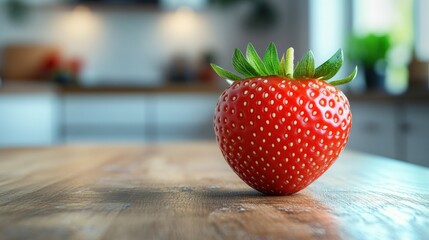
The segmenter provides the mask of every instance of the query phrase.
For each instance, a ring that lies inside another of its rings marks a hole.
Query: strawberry
[[[357,68],[347,77],[341,80],[327,81],[335,75],[342,66],[343,54],[341,48],[328,60],[315,69],[314,56],[309,50],[294,69],[293,64],[293,49],[289,48],[279,62],[276,45],[271,42],[261,60],[251,43],[247,46],[246,57],[237,48],[233,56],[233,67],[244,76],[243,78],[214,64],[211,65],[217,74],[232,84],[219,97],[214,116],[214,126],[217,142],[226,161],[237,175],[252,188],[269,195],[288,195],[300,191],[317,179],[334,163],[347,143],[352,123],[350,106],[346,97],[335,85],[343,84],[352,80],[357,75]]]

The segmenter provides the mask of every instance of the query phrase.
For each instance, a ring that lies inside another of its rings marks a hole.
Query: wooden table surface
[[[251,239],[429,239],[429,169],[389,159],[346,151],[327,173],[306,189],[292,196],[276,197],[264,196],[245,185],[229,168],[213,142],[145,145],[75,145],[44,148],[0,149],[0,239]]]

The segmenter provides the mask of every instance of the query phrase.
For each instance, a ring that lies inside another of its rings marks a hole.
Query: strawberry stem
[[[291,47],[287,49],[286,54],[286,73],[286,77],[291,78],[293,78],[294,70],[294,49]]]

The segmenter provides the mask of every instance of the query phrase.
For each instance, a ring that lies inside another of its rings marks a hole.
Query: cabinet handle
[[[411,124],[407,123],[408,122],[404,122],[399,124],[399,128],[400,132],[405,133],[409,133],[411,130]]]
[[[380,125],[374,122],[367,122],[363,127],[363,131],[368,132],[376,132],[378,131],[380,127],[378,126]]]

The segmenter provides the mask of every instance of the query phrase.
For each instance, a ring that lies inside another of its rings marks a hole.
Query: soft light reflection
[[[165,13],[161,16],[158,27],[160,36],[160,43],[163,45],[159,48],[168,55],[175,55],[196,56],[201,53],[204,49],[209,49],[213,41],[217,37],[213,36],[213,30],[206,17],[198,13],[187,7],[181,7],[175,11]]]
[[[174,12],[166,14],[162,22],[163,29],[169,33],[171,37],[177,37],[181,39],[190,38],[194,35],[198,34],[198,30],[200,27],[200,22],[197,15],[191,8],[186,7],[182,7]]]
[[[94,30],[96,28],[96,24],[92,15],[89,8],[85,6],[81,5],[77,6],[76,6],[72,13],[68,16],[67,20],[66,25],[68,31],[71,36],[77,38],[88,38]]]
[[[92,13],[88,7],[81,5],[79,5],[74,8],[72,12],[66,13],[59,20],[57,24],[58,31],[66,46],[67,51],[73,54],[83,54],[86,50],[90,48],[100,39],[101,35],[101,24],[99,20],[96,15]]]
[[[395,14],[395,10],[394,5],[392,0],[355,0],[353,6],[355,19],[354,17],[354,30],[358,33],[364,34],[368,32],[389,32],[398,20]]]

